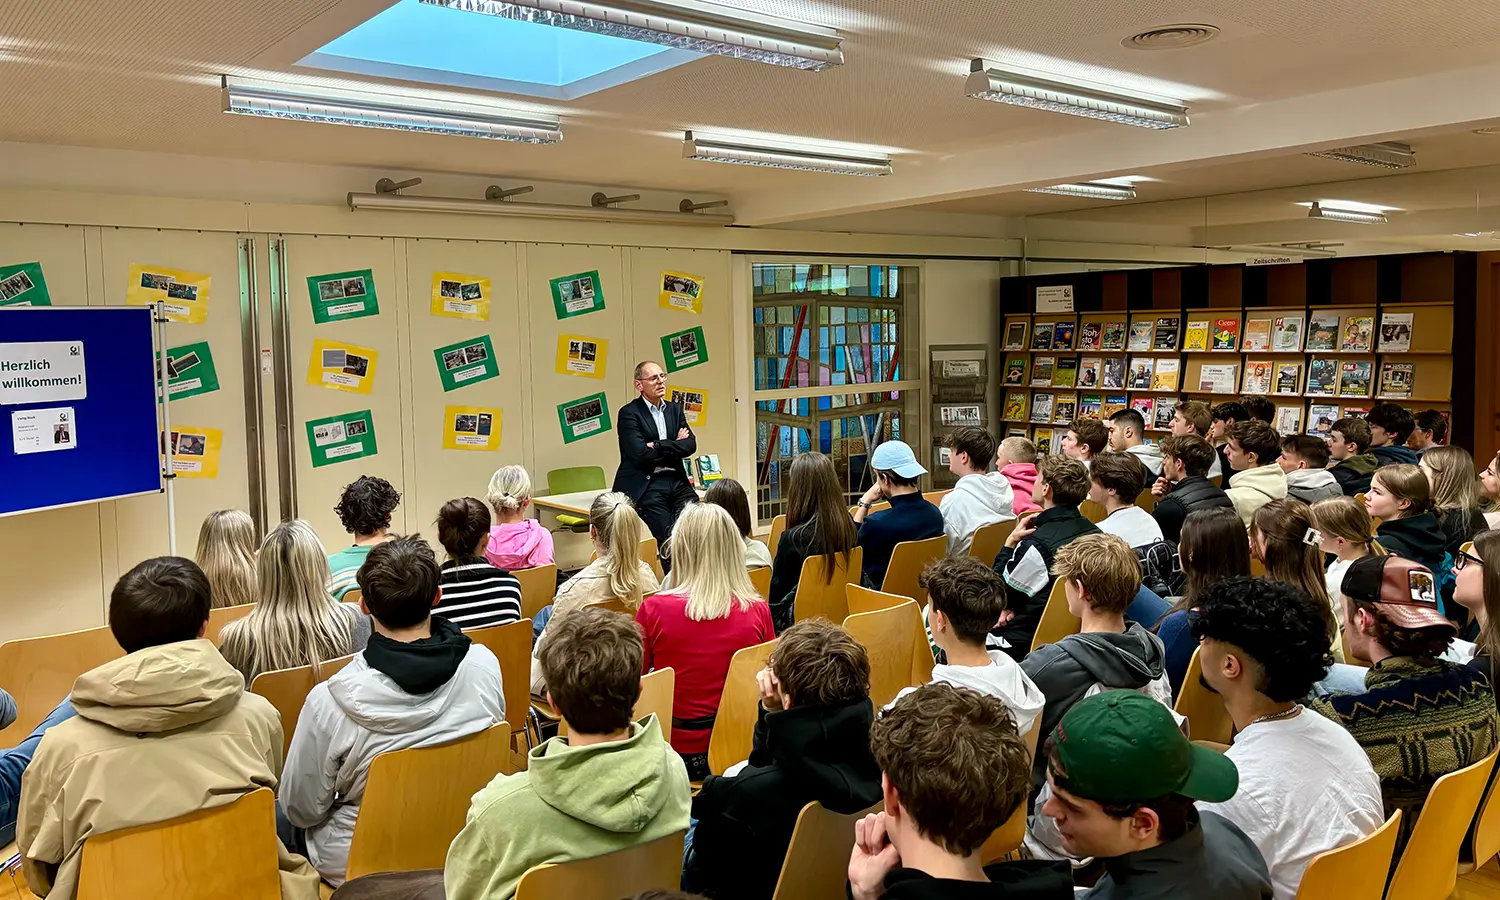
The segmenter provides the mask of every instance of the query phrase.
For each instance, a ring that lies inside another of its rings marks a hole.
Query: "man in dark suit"
[[[625,493],[635,502],[638,512],[661,547],[665,547],[675,521],[683,508],[698,499],[682,463],[696,453],[696,439],[687,425],[681,405],[664,401],[666,374],[658,364],[648,361],[637,364],[634,373],[634,386],[640,396],[620,409],[616,417],[621,460],[613,485],[613,490]]]

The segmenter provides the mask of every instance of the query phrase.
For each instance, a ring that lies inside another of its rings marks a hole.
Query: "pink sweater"
[[[1037,478],[1037,471],[1034,464],[1014,463],[1003,466],[999,471],[1012,486],[1014,498],[1013,502],[1014,513],[1018,516],[1041,509],[1031,498]]]
[[[491,526],[489,541],[484,553],[485,558],[494,565],[505,570],[525,569],[554,563],[553,541],[550,532],[534,519],[527,519],[517,523]]]

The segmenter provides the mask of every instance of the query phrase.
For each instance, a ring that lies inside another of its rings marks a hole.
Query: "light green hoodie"
[[[447,900],[510,900],[520,878],[530,867],[594,857],[655,840],[688,828],[691,790],[684,764],[663,737],[654,714],[631,727],[630,738],[573,749],[564,738],[554,738],[529,751],[528,770],[511,776],[499,775],[473,798],[465,826],[449,848],[444,873]]]

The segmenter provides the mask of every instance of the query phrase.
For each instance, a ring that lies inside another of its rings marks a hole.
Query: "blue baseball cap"
[[[889,440],[876,447],[869,463],[875,470],[892,472],[901,477],[911,479],[927,473],[928,470],[918,463],[911,448],[904,442],[897,440]]]

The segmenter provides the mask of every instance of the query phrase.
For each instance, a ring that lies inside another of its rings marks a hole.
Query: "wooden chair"
[[[254,609],[255,603],[211,609],[204,637],[215,644],[219,644],[219,635],[223,628],[230,623],[245,618]]]
[[[911,598],[866,588],[852,581],[845,589],[845,604],[849,615],[873,612],[898,606],[911,600]]]
[[[638,548],[638,556],[641,561],[646,563],[651,568],[659,583],[664,579],[664,573],[658,551],[658,544],[654,536],[641,539]],[[596,549],[590,556],[590,563],[598,559],[598,553]]]
[[[656,714],[664,738],[670,738],[672,704],[675,688],[675,671],[670,667],[655,670],[641,678],[641,693],[633,709],[632,719],[639,723],[649,715]],[[553,708],[542,698],[532,698],[531,708],[539,715],[557,723],[557,736],[566,736],[568,732],[567,724]]]
[[[771,567],[765,566],[759,566],[749,570],[748,574],[758,596],[764,600],[768,600],[772,571]]]
[[[511,574],[519,580],[522,596],[522,616],[527,619],[534,619],[541,610],[552,602],[557,586],[557,566],[553,564],[525,569],[512,570]]]
[[[1174,707],[1177,714],[1187,717],[1190,738],[1222,744],[1230,744],[1233,738],[1234,726],[1221,697],[1203,686],[1200,680],[1202,672],[1200,656],[1201,650],[1195,650],[1186,673]]]
[[[919,608],[915,601],[908,600],[898,606],[866,613],[851,614],[844,622],[845,629],[866,648],[871,668],[871,700],[877,708],[888,705],[903,688],[930,682],[933,663],[932,652],[927,642]]]
[[[1136,499],[1136,505],[1150,514],[1154,511],[1156,500],[1149,487],[1140,493]]]
[[[747,759],[753,746],[753,733],[758,714],[759,692],[756,682],[756,674],[767,666],[776,641],[771,641],[741,649],[733,655],[726,677],[710,739],[708,757],[710,772],[721,775],[730,766]],[[670,713],[663,729],[670,730]]]
[[[772,900],[823,900],[842,896],[847,879],[849,858],[854,846],[856,823],[866,815],[881,810],[883,803],[854,814],[836,814],[815,801],[805,805],[799,813]]]
[[[503,721],[480,732],[440,744],[381,753],[371,762],[348,854],[347,879],[369,874],[443,867],[449,846],[465,823],[472,797],[500,773],[509,773],[511,725]]]
[[[994,831],[982,846],[980,853],[983,865],[989,865],[1000,860],[1021,847],[1027,830],[1027,805],[1025,796],[1022,796],[1016,808],[1006,822]],[[1029,759],[1034,759],[1041,730],[1039,715],[1024,737],[1028,749]]]
[[[1500,852],[1500,801],[1496,797],[1496,780],[1492,774],[1475,818],[1474,826],[1460,850],[1458,874],[1465,875],[1485,865]]]
[[[83,844],[78,880],[77,900],[197,900],[219,896],[239,900],[281,900],[273,793],[262,787],[231,802],[166,821],[90,836]]]
[[[941,504],[942,499],[952,492],[952,489],[934,490],[933,491],[923,492],[923,498],[928,502],[936,506]]]
[[[350,655],[313,666],[305,666],[259,673],[248,689],[270,701],[280,714],[284,735],[284,755],[289,749],[296,726],[307,697],[313,687],[339,671],[354,657]]]
[[[607,490],[608,486],[603,468],[599,466],[579,466],[550,470],[546,473],[548,495],[568,494],[589,490]],[[580,533],[588,532],[589,522],[587,515],[581,517],[568,514],[557,514],[556,519],[561,528]]]
[[[822,617],[836,623],[842,622],[849,614],[846,590],[857,581],[862,571],[863,548],[856,546],[849,551],[847,563],[842,555],[835,555],[831,577],[824,556],[810,556],[804,560],[795,595],[794,610],[795,621],[818,617]]]
[[[1266,577],[1267,573],[1266,567],[1263,561],[1257,559],[1252,556],[1250,560],[1250,575],[1253,577]]]
[[[867,515],[890,509],[890,501],[879,501],[871,506],[867,511]],[[849,507],[851,516],[858,510],[858,505]]]
[[[940,536],[918,541],[905,541],[898,543],[894,549],[881,586],[883,592],[908,597],[922,604],[926,602],[926,593],[918,585],[918,577],[927,564],[946,555],[947,536]]]
[[[1107,512],[1103,506],[1090,499],[1084,499],[1079,506],[1079,512],[1089,521],[1096,524],[1104,520],[1107,516]]]
[[[1068,608],[1064,580],[1059,578],[1055,580],[1034,635],[1031,647],[1032,652],[1044,645],[1058,642],[1068,635],[1077,634],[1081,629],[1081,619],[1070,612]]]
[[[530,703],[532,636],[533,623],[529,618],[514,622],[465,632],[471,640],[488,648],[495,654],[501,668],[503,697],[507,719],[512,722],[512,728],[519,740],[513,742],[516,750],[520,751],[520,742],[524,741],[528,749],[533,745],[525,713]],[[524,768],[524,750],[518,765]]]
[[[785,514],[774,516],[771,523],[767,543],[768,549],[773,559],[774,559],[778,549],[781,537],[786,528],[786,524],[787,518]]]
[[[1017,524],[1015,519],[982,526],[975,531],[969,547],[969,555],[988,566],[993,566],[1000,551]]]
[[[1386,900],[1446,900],[1456,887],[1458,873],[1459,849],[1474,817],[1496,761],[1496,753],[1492,752],[1482,760],[1439,778],[1433,786],[1410,833],[1386,892]]]
[[[24,740],[71,691],[77,678],[84,673],[125,655],[108,626],[59,634],[7,641],[0,645],[0,686],[11,693],[17,704],[17,717],[14,723],[0,733],[0,746],[11,747]]]
[[[679,831],[657,840],[597,857],[534,867],[523,874],[517,885],[514,900],[598,900],[602,898],[630,897],[650,889],[677,890],[681,881],[685,831]]]
[[[1304,872],[1295,900],[1382,900],[1403,812],[1397,809],[1379,829],[1348,845],[1318,854],[1310,862]]]
[[[355,587],[346,591],[341,597],[340,602],[348,603],[357,605],[361,603],[363,599],[362,589]]]

